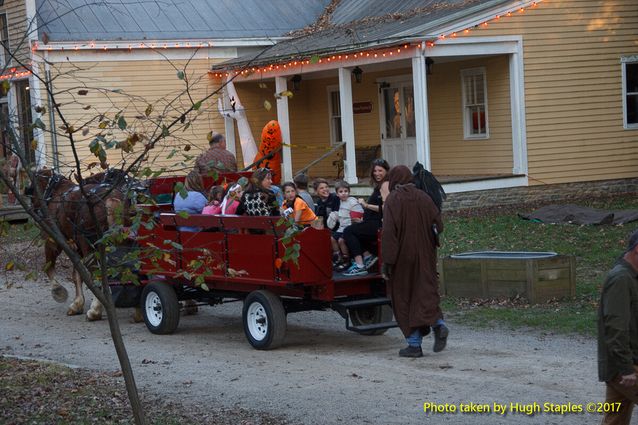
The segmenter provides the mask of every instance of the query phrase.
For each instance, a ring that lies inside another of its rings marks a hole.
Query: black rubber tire
[[[154,282],[146,285],[142,292],[140,305],[145,323],[150,332],[157,334],[170,334],[175,331],[179,323],[179,305],[176,293],[172,286],[159,282]],[[155,309],[158,314],[153,317],[149,317],[149,312]],[[147,302],[156,304],[147,306]]]
[[[391,307],[388,305],[381,305],[375,306],[349,310],[350,317],[352,325],[357,326],[382,323],[391,321],[393,317],[393,313]],[[389,329],[379,329],[359,333],[362,335],[371,336],[382,335]]]
[[[253,348],[260,350],[267,350],[279,347],[283,342],[287,328],[286,313],[280,297],[267,290],[259,290],[251,292],[245,299],[242,312],[243,326],[246,337]],[[260,318],[256,318],[255,314],[259,314]],[[258,323],[259,319],[264,322]]]

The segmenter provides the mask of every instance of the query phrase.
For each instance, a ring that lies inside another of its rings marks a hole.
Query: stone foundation
[[[591,197],[601,197],[625,194],[638,194],[638,178],[624,179],[544,185],[465,192],[448,194],[443,206],[445,211],[450,211],[470,208],[529,203],[542,202],[549,202],[564,203],[572,199]]]

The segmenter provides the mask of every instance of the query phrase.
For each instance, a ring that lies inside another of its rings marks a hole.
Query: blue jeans
[[[411,333],[407,338],[405,338],[408,345],[411,346],[415,347],[419,347],[422,345],[422,341],[423,337],[420,330],[418,329],[417,329]],[[435,322],[434,327],[445,325],[445,323],[443,319],[439,319]]]
[[[421,347],[422,341],[423,338],[419,329],[418,329],[414,331],[406,338],[406,341],[409,346],[416,347]]]

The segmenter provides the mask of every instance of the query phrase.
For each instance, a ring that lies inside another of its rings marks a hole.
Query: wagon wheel
[[[392,321],[393,315],[391,307],[387,305],[379,305],[377,306],[373,306],[354,309],[349,310],[349,313],[351,321],[354,326],[368,325],[382,323]],[[358,333],[371,336],[384,334],[388,329],[377,329]]]
[[[150,331],[155,334],[169,334],[174,332],[178,325],[179,321],[179,306],[175,290],[168,284],[158,282],[154,282],[145,286],[141,298],[141,308],[145,324]]]
[[[258,290],[251,293],[245,298],[242,312],[244,331],[249,342],[254,348],[261,350],[266,350],[275,348],[281,345],[284,339],[286,328],[286,314],[281,299],[276,295],[271,292],[263,290]]]

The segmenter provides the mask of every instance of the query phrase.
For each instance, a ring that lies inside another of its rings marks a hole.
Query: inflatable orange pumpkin
[[[282,142],[282,135],[280,125],[276,120],[272,120],[265,125],[262,131],[261,138],[261,142],[259,146],[258,152],[253,162],[257,161],[262,158],[268,155],[272,152],[277,151],[272,158],[263,161],[256,167],[261,168],[267,168],[271,170],[273,183],[277,185],[281,183],[281,168],[282,156],[281,152]]]

